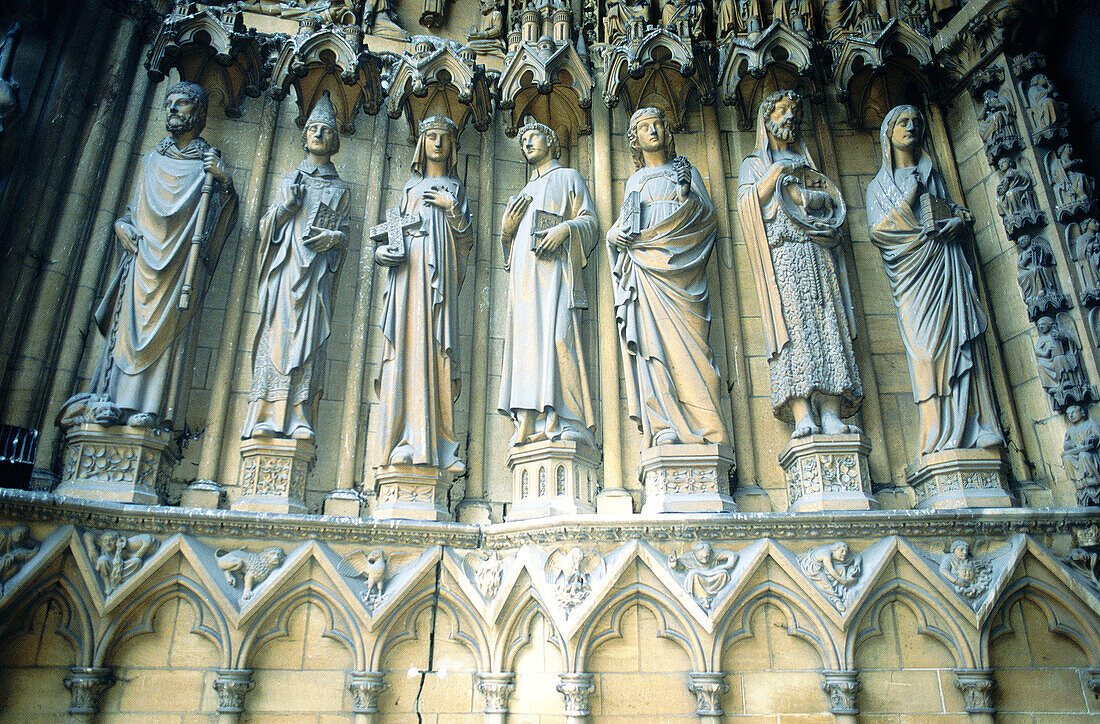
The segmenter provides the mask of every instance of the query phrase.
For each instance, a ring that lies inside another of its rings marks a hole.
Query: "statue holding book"
[[[330,335],[337,275],[349,237],[349,185],[339,177],[330,159],[340,149],[335,112],[326,92],[314,107],[302,133],[302,144],[307,156],[293,172],[285,176],[259,226],[259,325],[253,347],[253,375],[248,410],[242,434],[244,438],[278,437],[313,440],[313,409],[322,392],[325,367],[325,348]]]
[[[909,362],[913,392],[920,419],[918,450],[920,455],[958,448],[991,448],[1004,444],[994,404],[983,340],[987,324],[976,290],[972,269],[963,246],[971,216],[967,210],[950,202],[942,175],[935,168],[924,144],[926,125],[917,107],[900,105],[889,112],[881,125],[882,166],[869,186],[866,199],[871,239],[880,250],[896,302],[899,325]]]
[[[502,242],[509,276],[502,365],[498,409],[516,424],[513,446],[543,440],[566,440],[594,446],[594,419],[581,342],[581,310],[589,306],[581,272],[597,240],[597,222],[594,203],[582,176],[574,169],[563,167],[556,159],[560,150],[555,132],[541,123],[528,123],[519,132],[521,150],[533,169],[530,179],[520,194],[509,199],[502,221]]]

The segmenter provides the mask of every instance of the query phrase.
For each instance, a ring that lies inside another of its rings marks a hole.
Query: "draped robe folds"
[[[856,327],[847,282],[847,271],[842,249],[827,249],[815,242],[789,218],[780,205],[777,188],[768,203],[761,205],[758,185],[774,163],[766,134],[758,136],[758,150],[743,161],[739,174],[738,209],[759,298],[772,388],[773,414],[789,423],[794,423],[790,403],[793,398],[810,399],[816,392],[838,398],[840,417],[851,417],[859,408],[864,395],[852,345]],[[784,151],[787,159],[813,165],[804,148],[800,152]]]
[[[296,430],[312,431],[310,407],[322,392],[324,373],[324,350],[330,334],[337,274],[344,255],[344,248],[334,248],[319,252],[306,246],[302,240],[313,233],[311,227],[321,203],[333,210],[339,218],[336,230],[348,235],[350,230],[349,204],[350,194],[348,184],[340,179],[331,163],[320,166],[306,158],[295,172],[284,177],[277,191],[275,200],[259,222],[259,299],[260,321],[253,347],[254,370],[248,410],[241,437],[250,437],[258,424],[279,435],[291,436]],[[303,192],[300,209],[279,221],[279,212],[291,197],[291,187],[300,182]]]
[[[222,244],[236,220],[237,198],[233,190],[215,182],[206,219],[199,220],[198,212],[205,176],[202,157],[210,147],[202,138],[193,139],[183,150],[177,148],[171,138],[166,138],[142,158],[127,213],[121,220],[132,224],[140,235],[137,254],[126,253],[94,317],[107,342],[93,381],[93,391],[104,394],[126,414],[146,413],[155,415],[157,424],[169,427],[186,413],[188,359],[206,284],[216,265]],[[194,290],[187,310],[179,308],[192,238],[199,223],[205,231],[201,260],[196,270]]]
[[[719,373],[707,338],[711,319],[706,266],[716,239],[717,216],[698,171],[692,168],[691,194],[682,203],[677,195],[676,173],[671,163],[644,169],[635,172],[627,182],[626,193],[640,192],[642,231],[627,249],[608,247],[614,283],[615,312],[625,363],[629,416],[638,422],[643,435],[642,448],[652,447],[653,436],[666,429],[674,430],[680,442],[728,444],[727,434],[718,409]],[[614,228],[623,228],[627,221],[621,215]]]
[[[556,162],[540,176],[537,171],[521,193],[531,198],[510,248],[504,243],[509,272],[506,321],[498,410],[514,418],[517,410],[531,410],[541,413],[556,412],[560,422],[577,429],[594,430],[594,418],[588,381],[583,359],[580,329],[580,310],[589,307],[581,272],[595,243],[598,225],[594,204],[583,179],[576,170],[562,167]],[[531,250],[536,241],[531,231],[537,209],[561,216],[569,229],[569,238],[555,254],[540,258]],[[553,438],[561,429],[545,431]]]
[[[404,231],[406,259],[388,270],[381,321],[383,335],[381,364],[375,383],[381,418],[378,431],[379,465],[386,465],[397,448],[408,453],[414,464],[447,468],[459,462],[452,405],[460,388],[458,297],[474,235],[463,184],[454,176],[426,177],[417,174],[405,184],[402,194],[401,213],[419,215],[420,225]],[[423,201],[422,195],[433,188],[446,190],[457,200],[452,215]]]
[[[987,323],[976,292],[972,270],[959,240],[952,242],[930,237],[905,197],[895,173],[907,179],[913,174],[913,168],[894,170],[888,130],[883,134],[884,163],[867,190],[867,208],[871,240],[880,250],[895,299],[900,330],[909,363],[914,400],[917,404],[936,398],[939,402],[938,419],[926,419],[932,412],[921,407],[921,432],[918,448],[921,455],[948,449],[977,447],[980,441],[1003,440],[998,424],[982,342]],[[926,152],[915,169],[921,193],[927,193],[947,201],[948,197],[942,176],[934,169]]]

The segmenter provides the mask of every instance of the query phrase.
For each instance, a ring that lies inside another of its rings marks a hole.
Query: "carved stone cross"
[[[398,207],[392,207],[386,210],[386,220],[382,223],[370,227],[369,236],[377,244],[386,243],[389,251],[395,255],[404,255],[404,231],[414,226],[420,222],[420,216],[415,214],[402,215]]]

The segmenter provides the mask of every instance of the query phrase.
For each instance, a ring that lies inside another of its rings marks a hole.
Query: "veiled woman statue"
[[[381,318],[383,336],[381,361],[376,383],[382,419],[378,432],[379,464],[408,464],[434,466],[458,475],[466,470],[458,455],[458,441],[454,431],[453,404],[460,391],[458,340],[458,295],[463,279],[466,260],[473,243],[473,229],[463,184],[456,174],[458,129],[448,117],[433,116],[421,122],[412,165],[413,175],[401,190],[401,215],[419,217],[418,223],[403,233],[403,252],[395,255],[386,245],[379,246],[374,256],[378,264],[389,267]]]
[[[920,455],[956,448],[990,448],[1004,444],[988,375],[988,364],[982,344],[987,323],[976,292],[973,272],[963,248],[969,211],[950,203],[942,175],[934,168],[925,144],[925,123],[917,107],[900,105],[889,112],[881,125],[882,166],[869,186],[866,200],[871,239],[880,250],[894,296],[901,334],[907,352],[914,395],[920,418],[918,449]]]

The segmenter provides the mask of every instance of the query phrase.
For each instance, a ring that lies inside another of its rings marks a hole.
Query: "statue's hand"
[[[303,238],[303,244],[314,251],[319,253],[327,251],[331,249],[344,246],[347,242],[347,235],[339,231],[311,227],[311,235]]]
[[[542,257],[550,256],[558,252],[561,247],[567,242],[570,236],[570,230],[568,224],[562,222],[549,229],[541,234],[541,238],[537,240],[534,249],[537,256]]]
[[[456,204],[456,201],[453,195],[447,191],[442,189],[432,189],[424,193],[422,198],[427,203],[448,212],[452,212]]]
[[[533,198],[525,194],[520,196],[511,197],[506,207],[502,221],[502,235],[507,238],[513,238],[517,232],[518,228],[527,209]]]
[[[205,153],[203,160],[204,171],[211,174],[215,179],[224,184],[228,183],[230,177],[226,167],[220,156],[216,150],[212,148]]]
[[[942,222],[937,229],[936,235],[945,241],[952,242],[959,239],[965,227],[965,222],[961,219],[957,217]]]
[[[617,227],[613,227],[608,233],[606,238],[608,243],[614,247],[623,250],[627,249],[632,245],[633,241],[630,235]]]
[[[304,189],[301,183],[292,183],[289,189],[289,197],[283,205],[284,211],[288,214],[295,214],[301,206],[304,194]]]
[[[391,251],[389,247],[385,245],[380,245],[375,252],[375,260],[378,265],[386,267],[394,267],[398,266],[404,262],[406,258],[404,252],[395,253]]]
[[[138,253],[138,246],[141,236],[134,225],[120,219],[115,222],[114,227],[115,234],[124,250],[132,255]]]

